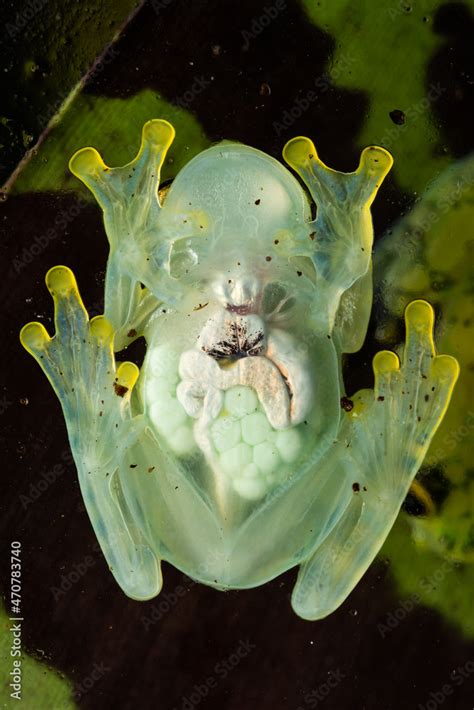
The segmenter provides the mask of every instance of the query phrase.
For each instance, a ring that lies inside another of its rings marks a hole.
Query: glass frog
[[[380,351],[374,359],[375,388],[345,396],[341,367],[342,354],[358,351],[365,337],[372,301],[371,258],[373,235],[370,206],[393,160],[384,148],[366,147],[355,172],[345,174],[325,167],[309,138],[297,137],[288,142],[282,155],[310,192],[280,163],[259,150],[229,141],[214,145],[191,160],[168,188],[159,189],[160,170],[175,131],[164,119],[145,123],[138,157],[124,167],[109,169],[94,148],[83,148],[72,157],[69,168],[94,194],[103,211],[110,247],[105,286],[105,315],[89,320],[71,270],[63,265],[52,268],[45,278],[55,306],[55,335],[51,338],[40,323],[26,324],[20,340],[41,366],[61,401],[85,505],[111,571],[125,593],[138,601],[153,598],[162,588],[160,561],[165,559],[195,580],[220,589],[256,587],[297,565],[300,569],[292,597],[293,611],[311,621],[328,615],[342,603],[371,563],[387,535],[447,407],[459,371],[456,359],[436,354],[432,336],[434,316],[431,305],[418,299],[406,307],[406,342],[401,362],[394,352]],[[132,362],[116,362],[114,354],[140,335],[146,339],[147,352],[140,371]]]

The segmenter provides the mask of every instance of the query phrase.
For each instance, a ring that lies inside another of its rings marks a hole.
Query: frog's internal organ
[[[236,473],[240,463],[246,478],[253,478],[253,485],[242,486],[238,474],[233,487],[245,498],[261,497],[280,474],[276,469],[293,460],[300,447],[300,435],[294,428],[303,421],[310,411],[313,392],[313,385],[306,350],[297,348],[295,338],[254,311],[259,298],[244,300],[241,295],[248,294],[248,284],[234,281],[232,291],[226,291],[235,298],[218,307],[206,322],[193,347],[180,354],[163,347],[155,349],[152,357],[157,367],[155,377],[147,384],[153,398],[162,386],[161,378],[168,378],[176,390],[176,398],[189,418],[195,420],[192,436],[217,475],[225,475],[227,469]],[[174,429],[171,447],[182,452],[184,440],[190,453],[194,447],[188,430],[185,437],[177,437]],[[157,428],[166,438],[167,428],[164,418],[157,415]],[[160,360],[179,364],[172,373]],[[175,424],[185,423],[182,412]],[[217,293],[222,290],[218,284]]]

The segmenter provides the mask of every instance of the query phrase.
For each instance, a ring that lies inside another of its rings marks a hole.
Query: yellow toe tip
[[[432,369],[432,373],[435,378],[441,382],[446,383],[452,383],[453,387],[459,376],[460,372],[460,367],[457,359],[449,355],[439,355],[434,358]]]
[[[375,356],[373,360],[373,368],[376,375],[382,375],[388,373],[393,372],[398,370],[400,366],[399,358],[394,352],[390,351],[379,351]]]
[[[43,324],[36,322],[31,322],[22,327],[20,334],[20,341],[23,347],[29,352],[36,352],[45,348],[49,341],[51,340]]]
[[[77,283],[72,270],[65,266],[59,265],[54,267],[53,267],[47,272],[45,280],[48,289],[53,296],[65,297],[66,296],[73,291],[77,291]]]
[[[431,331],[434,324],[434,311],[431,305],[427,302],[421,299],[410,302],[405,311],[405,318],[407,326],[410,326],[419,330]]]
[[[91,336],[97,340],[99,344],[104,344],[112,340],[114,334],[114,330],[112,325],[102,314],[91,319],[90,324],[90,332]]]
[[[169,146],[172,142],[175,136],[175,129],[169,122],[163,119],[153,119],[144,124],[142,134],[142,140],[155,145],[155,146],[160,148]]]
[[[392,155],[384,148],[377,146],[368,146],[362,151],[360,164],[363,170],[372,174],[378,174],[384,176],[388,173],[394,163]]]
[[[309,138],[302,136],[297,136],[289,141],[283,148],[283,156],[285,161],[291,166],[296,168],[296,167],[304,165],[314,158],[317,158],[317,153],[313,142]]]
[[[98,151],[91,147],[85,147],[74,153],[69,162],[69,169],[75,176],[81,179],[97,174],[100,171],[109,170]]]
[[[121,362],[117,370],[116,377],[116,381],[119,386],[125,387],[130,390],[134,387],[139,375],[139,369],[135,363],[129,362]]]

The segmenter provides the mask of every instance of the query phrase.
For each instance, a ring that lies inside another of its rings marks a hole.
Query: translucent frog
[[[103,211],[110,248],[105,287],[105,315],[89,320],[70,269],[62,265],[50,269],[45,280],[54,300],[56,333],[52,339],[40,323],[28,323],[21,332],[22,345],[37,359],[61,401],[84,500],[96,534],[114,577],[127,595],[140,601],[155,597],[162,587],[160,560],[166,560],[195,580],[220,589],[256,587],[297,565],[299,572],[292,597],[293,610],[304,619],[317,620],[333,612],[353,589],[383,544],[447,407],[459,371],[456,359],[434,353],[432,306],[418,299],[406,307],[406,341],[401,362],[395,353],[383,350],[374,357],[375,388],[346,397],[341,366],[343,354],[359,350],[365,337],[372,302],[371,259],[373,236],[370,206],[393,160],[384,148],[366,147],[355,172],[346,174],[325,167],[309,138],[296,137],[285,146],[283,156],[308,188],[309,194],[282,164],[258,150],[228,141],[212,147],[191,160],[168,188],[159,189],[160,169],[175,133],[170,123],[155,119],[144,126],[139,154],[128,166],[110,169],[92,147],[78,151],[70,160],[70,169],[93,192]],[[142,367],[115,360],[114,354],[142,335],[148,347]]]

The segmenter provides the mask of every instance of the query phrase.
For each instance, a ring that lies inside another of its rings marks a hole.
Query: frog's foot
[[[406,309],[406,342],[402,366],[394,352],[383,351],[374,357],[375,392],[363,391],[354,397],[354,408],[347,416],[345,427],[341,435],[346,441],[350,479],[354,494],[342,518],[323,543],[301,567],[291,603],[296,613],[306,619],[320,619],[334,611],[347,597],[369,566],[385,540],[394,522],[411,483],[427,451],[429,444],[445,413],[459,372],[458,362],[450,356],[435,354],[432,331],[434,319],[433,309],[425,301],[414,301]]]
[[[363,395],[355,400],[353,415],[355,430],[354,454],[362,465],[363,460],[359,451],[360,442],[370,442],[369,452],[373,463],[378,460],[384,462],[383,470],[378,466],[379,474],[371,477],[377,484],[381,493],[405,496],[412,481],[427,452],[430,443],[448,407],[454,386],[459,374],[459,366],[455,358],[447,355],[436,355],[433,337],[434,315],[432,307],[426,301],[418,300],[409,304],[405,312],[406,342],[401,367],[397,356],[391,351],[382,351],[375,356],[373,364],[375,379],[374,400],[365,408]]]
[[[41,323],[29,323],[22,329],[20,337],[22,344],[36,359],[51,383],[62,405],[67,423],[72,445],[75,451],[85,455],[90,451],[91,439],[96,443],[94,467],[105,465],[112,455],[103,440],[110,439],[111,431],[121,418],[122,411],[129,408],[131,388],[138,377],[138,369],[131,363],[122,363],[122,371],[132,386],[121,389],[117,379],[116,386],[124,396],[118,398],[114,393],[114,381],[120,374],[116,373],[112,347],[114,334],[111,326],[103,316],[98,316],[90,321],[79,294],[73,273],[66,266],[56,266],[47,273],[46,284],[54,300],[55,312],[55,337],[51,338]]]
[[[116,486],[119,466],[123,452],[137,433],[132,423],[130,412],[130,395],[138,376],[138,368],[132,363],[122,362],[117,369],[113,353],[113,328],[102,315],[89,321],[78,291],[74,275],[66,266],[56,266],[47,273],[46,282],[54,300],[56,334],[51,338],[41,323],[29,323],[23,327],[20,338],[23,345],[37,361],[50,381],[62,405],[67,425],[71,446],[76,463],[82,492],[89,516],[109,565],[119,584],[130,597],[149,598],[157,594],[161,586],[161,578],[155,557],[139,530],[135,527],[112,493]]]

